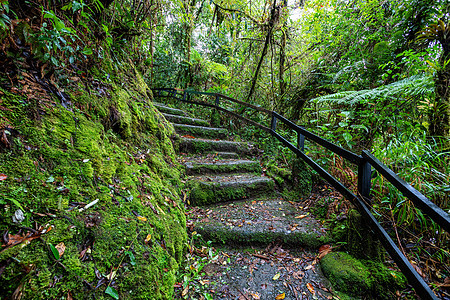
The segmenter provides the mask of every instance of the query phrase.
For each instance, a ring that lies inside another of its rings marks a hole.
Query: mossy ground
[[[104,293],[108,283],[107,275],[116,272],[116,276],[110,283],[118,292],[121,299],[172,299],[175,274],[182,259],[186,240],[184,208],[179,196],[181,186],[180,171],[169,136],[173,134],[173,127],[156,111],[147,95],[148,89],[139,74],[117,74],[125,84],[120,86],[110,81],[107,93],[102,96],[95,95],[95,90],[71,90],[73,106],[67,109],[58,104],[46,106],[39,120],[31,117],[35,104],[23,97],[1,90],[1,105],[8,109],[0,111],[0,132],[6,132],[10,147],[0,147],[0,172],[8,177],[0,183],[0,230],[11,234],[46,225],[54,229],[25,245],[12,246],[19,251],[2,250],[0,293],[3,297],[10,297],[14,293],[21,293],[23,299],[53,299],[70,296],[76,299],[94,299],[112,298]],[[58,262],[52,254],[49,247],[62,242],[67,247]],[[12,216],[19,207],[23,209],[26,219],[20,224],[13,223]],[[80,213],[80,207],[97,199],[99,203]]]

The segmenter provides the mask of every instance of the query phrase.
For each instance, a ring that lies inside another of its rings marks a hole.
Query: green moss
[[[267,245],[275,241],[282,242],[284,245],[296,247],[300,246],[314,249],[330,241],[327,236],[321,236],[311,232],[299,232],[287,234],[279,232],[251,230],[242,230],[230,228],[219,224],[204,226],[195,228],[196,232],[201,234],[203,239],[206,240],[211,241],[217,244],[238,245]]]
[[[324,273],[336,289],[352,296],[372,295],[378,299],[392,299],[395,295],[396,290],[404,288],[406,284],[406,278],[400,273],[389,269],[381,263],[375,263],[371,261],[363,260],[359,260],[344,252],[332,252],[323,257],[320,263]]]
[[[277,166],[276,162],[273,160],[266,162],[266,174],[274,180],[279,187],[285,199],[292,201],[300,201],[304,197],[310,195],[313,181],[311,172],[303,160],[296,158],[290,164],[290,169]]]
[[[5,270],[0,281],[0,294],[9,298],[18,287],[22,292],[22,299],[49,299],[66,297],[69,292],[76,299],[110,299],[104,294],[105,284],[94,290],[87,286],[95,287],[99,280],[96,275],[110,273],[112,269],[118,271],[114,286],[119,292],[121,299],[172,299],[175,272],[183,258],[186,240],[184,207],[179,196],[181,185],[181,168],[178,164],[169,136],[173,133],[173,127],[156,111],[147,95],[148,86],[137,76],[124,87],[114,86],[108,92],[112,97],[97,97],[87,91],[72,91],[72,102],[76,104],[71,111],[59,106],[49,107],[39,121],[28,119],[27,102],[23,99],[7,93],[2,94],[1,103],[12,110],[0,111],[0,121],[7,119],[20,134],[12,133],[10,149],[0,149],[0,172],[8,175],[8,179],[0,182],[1,231],[9,230],[11,234],[17,233],[19,226],[13,223],[11,217],[20,205],[23,209],[27,218],[20,226],[50,225],[52,229],[41,238],[9,248],[0,252],[1,261],[14,257]],[[67,248],[58,263],[49,250],[49,244],[56,245],[63,242]],[[117,127],[108,122],[112,108],[119,112]],[[96,199],[100,199],[96,205],[82,212],[77,211],[83,205]],[[133,251],[137,263],[132,266],[125,250]],[[146,218],[139,221],[136,214]],[[151,237],[149,242],[144,242],[147,236]],[[85,256],[81,259],[82,250]]]
[[[251,197],[256,197],[263,193],[269,193],[273,192],[273,181],[256,182],[233,186],[223,185],[219,183],[211,182],[202,182],[193,180],[188,183],[190,190],[190,205],[206,205],[234,200],[250,198]]]
[[[384,249],[381,244],[379,240],[374,235],[361,215],[357,210],[353,209],[348,211],[348,217],[347,222],[348,226],[347,233],[347,243],[346,248],[349,253],[353,256],[357,258],[364,259],[370,259],[375,261],[380,262],[384,261],[385,253]]]
[[[213,173],[217,174],[224,173],[244,173],[242,172],[251,173],[261,173],[261,168],[258,162],[245,162],[238,164],[204,164],[200,163],[198,164],[194,164],[188,167],[187,170],[189,174],[200,174]]]
[[[334,200],[332,198],[326,197],[328,198],[322,198],[315,202],[313,207],[311,207],[311,211],[314,215],[315,216],[321,219],[326,219],[328,214],[329,206]]]

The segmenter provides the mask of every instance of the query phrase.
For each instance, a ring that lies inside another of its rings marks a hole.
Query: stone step
[[[261,173],[261,167],[259,161],[244,160],[228,159],[213,160],[197,159],[190,159],[184,163],[186,170],[186,175],[207,174],[234,173]]]
[[[339,298],[333,295],[331,285],[321,271],[319,266],[314,259],[319,253],[318,251],[299,249],[286,249],[278,246],[259,248],[253,246],[244,250],[220,245],[216,245],[217,254],[201,270],[201,282],[209,283],[208,290],[213,296],[213,300],[233,300],[242,299],[253,300],[257,299],[268,300],[283,299],[287,300],[314,299],[318,300],[339,299],[344,299],[344,297]],[[180,287],[177,299],[181,299],[182,289]],[[343,286],[348,281],[342,281]]]
[[[153,104],[160,112],[170,114],[172,115],[187,116],[187,113],[184,111],[179,109],[173,108],[170,107],[162,103],[157,102],[153,102]]]
[[[196,137],[205,138],[218,138],[223,139],[227,136],[228,132],[228,130],[223,128],[217,128],[200,126],[181,124],[173,124],[176,131],[179,135],[188,134]]]
[[[274,194],[274,183],[270,178],[247,173],[242,174],[224,175],[217,175],[191,176],[188,182],[188,186],[190,189],[190,205],[205,205],[257,197],[264,194]]]
[[[238,142],[222,140],[199,139],[195,138],[181,137],[179,144],[179,152],[190,153],[200,153],[204,154],[208,152],[234,152],[240,154],[249,154],[252,149],[252,145],[248,143],[242,142]]]
[[[165,113],[163,113],[164,117],[169,121],[173,123],[180,124],[194,125],[201,126],[209,126],[209,123],[206,121],[202,119],[193,118],[189,117],[171,114]]]
[[[268,200],[263,199],[259,200],[249,200],[238,202],[216,205],[200,208],[194,208],[194,212],[189,215],[193,218],[188,221],[188,225],[196,232],[201,234],[204,240],[209,240],[219,244],[248,246],[249,245],[259,245],[264,246],[274,242],[278,242],[290,247],[304,247],[312,249],[317,248],[324,244],[331,242],[329,236],[321,225],[321,223],[305,213],[298,210],[294,205],[280,198],[273,198]]]
[[[216,157],[224,159],[238,159],[239,157],[239,155],[237,153],[233,152],[215,152],[213,153]]]

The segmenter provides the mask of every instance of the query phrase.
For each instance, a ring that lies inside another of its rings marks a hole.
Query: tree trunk
[[[429,130],[431,136],[442,137],[450,137],[450,70],[450,66],[446,67],[436,72],[435,81],[435,104],[431,113],[430,120],[430,126]],[[450,58],[450,54],[448,57]]]
[[[284,81],[285,61],[286,57],[285,50],[287,38],[287,22],[285,21],[283,25],[280,50],[279,75],[279,86],[281,98],[282,98],[286,90],[286,82]],[[284,0],[283,5],[283,9],[288,6],[287,5],[287,0]]]
[[[439,61],[440,69],[436,72],[435,79],[435,101],[433,109],[430,116],[430,121],[429,134],[440,139],[443,138],[444,143],[443,147],[447,148],[450,146],[448,141],[444,140],[450,138],[450,62],[449,64],[450,56],[450,39],[446,40],[440,41],[443,47],[443,52]]]
[[[271,18],[268,25],[268,29],[267,33],[263,50],[261,54],[259,62],[255,71],[255,73],[253,77],[250,91],[247,98],[247,103],[250,100],[254,92],[257,81],[262,64],[262,63],[267,52],[271,37],[273,28],[275,25],[275,20],[277,15],[276,0],[275,0],[273,4],[273,7],[271,11]]]

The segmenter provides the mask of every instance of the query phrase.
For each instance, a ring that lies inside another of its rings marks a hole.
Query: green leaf
[[[346,142],[347,142],[351,141],[352,137],[352,135],[350,133],[346,132],[342,134],[344,135],[343,136]]]
[[[82,51],[81,51],[83,54],[88,55],[92,55],[93,53],[92,49],[88,47],[87,47]]]
[[[52,55],[51,60],[52,64],[56,66],[59,66],[59,64],[58,60],[54,57]]]
[[[60,258],[60,256],[58,250],[51,244],[49,244],[51,250],[56,260],[59,260]]]
[[[130,251],[126,251],[125,253],[129,256],[131,265],[134,266],[136,265],[136,262],[134,254]]]
[[[8,201],[9,200],[15,204],[17,206],[23,211],[25,211],[21,204],[15,199],[13,198],[8,197]]]
[[[105,293],[109,295],[115,299],[119,299],[119,297],[118,292],[113,288],[114,287],[108,286],[105,291]]]

